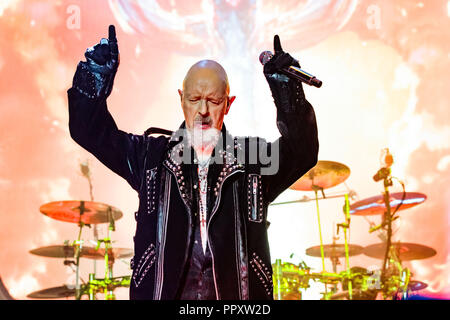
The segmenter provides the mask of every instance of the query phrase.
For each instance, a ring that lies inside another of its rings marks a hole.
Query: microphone
[[[383,167],[377,171],[377,173],[373,176],[373,180],[376,182],[385,179],[390,176],[391,172],[391,167],[394,161],[393,158],[392,154],[389,152],[389,148],[386,148],[382,150],[381,160]]]
[[[322,86],[322,81],[318,79],[314,76],[307,72],[297,67],[293,66],[289,66],[288,68],[284,68],[279,71],[290,78],[300,81],[312,86],[319,88]],[[273,55],[272,51],[264,51],[259,55],[259,60],[263,66],[272,59]]]
[[[373,176],[373,180],[376,182],[380,181],[381,180],[386,179],[391,173],[391,169],[389,168],[382,168],[377,171],[377,173]]]

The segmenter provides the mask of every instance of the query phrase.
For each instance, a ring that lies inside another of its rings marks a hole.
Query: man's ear
[[[228,98],[228,104],[224,114],[227,115],[231,106],[231,105],[234,101],[236,97],[237,96],[232,96]]]
[[[179,89],[178,88],[178,92],[180,96],[180,101],[182,102],[183,95],[183,91]]]

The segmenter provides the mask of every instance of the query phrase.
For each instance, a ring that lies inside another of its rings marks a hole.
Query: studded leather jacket
[[[232,300],[258,300],[273,299],[272,271],[266,224],[268,205],[280,194],[316,164],[318,151],[317,129],[315,116],[312,106],[305,100],[301,84],[273,78],[268,79],[277,108],[277,124],[282,136],[272,144],[255,137],[238,138],[230,135],[224,125],[222,131],[223,140],[213,152],[213,156],[224,161],[211,162],[208,173],[207,215],[207,234],[212,263],[215,295],[217,299]],[[181,280],[186,271],[194,236],[195,202],[197,175],[197,166],[194,152],[190,152],[192,161],[184,161],[182,155],[189,150],[183,141],[182,135],[160,136],[135,135],[119,130],[107,108],[106,97],[90,97],[71,87],[68,92],[70,134],[75,141],[113,171],[125,179],[139,195],[139,209],[135,214],[136,224],[130,293],[130,299],[175,299],[179,293]],[[260,150],[277,153],[278,170],[269,174],[265,170],[270,164]],[[258,145],[256,158],[253,151],[252,146]]]

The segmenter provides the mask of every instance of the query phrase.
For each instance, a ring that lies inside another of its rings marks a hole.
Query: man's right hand
[[[107,98],[110,94],[112,90],[115,76],[120,62],[119,52],[117,42],[116,33],[114,25],[110,25],[108,39],[101,39],[99,43],[94,46],[87,49],[85,53],[86,62],[82,61],[79,63],[73,81],[73,87],[83,94],[91,98]]]

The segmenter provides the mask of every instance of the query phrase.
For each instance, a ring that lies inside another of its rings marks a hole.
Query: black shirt
[[[203,249],[201,244],[200,227],[199,218],[197,214],[194,233],[194,241],[190,257],[190,261],[188,263],[188,268],[184,284],[182,288],[181,295],[181,300],[216,300],[215,288],[213,275],[211,254],[208,243],[207,245],[205,253],[203,253]]]

